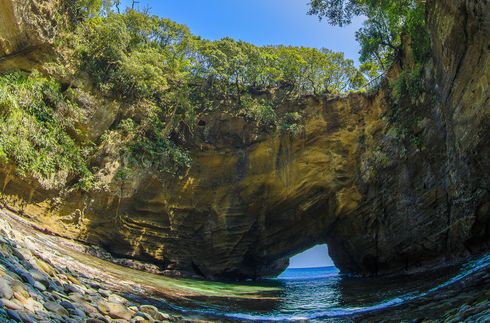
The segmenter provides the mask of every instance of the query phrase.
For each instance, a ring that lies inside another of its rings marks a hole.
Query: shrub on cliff
[[[342,26],[350,23],[354,16],[359,15],[367,17],[361,29],[355,35],[361,46],[360,61],[366,64],[375,64],[380,72],[385,71],[391,64],[402,44],[401,35],[406,32],[414,46],[415,59],[420,63],[427,59],[429,51],[430,43],[425,18],[425,0],[310,0],[310,9],[309,14],[316,15],[320,18],[326,18],[330,24]]]
[[[77,109],[74,103],[60,91],[60,84],[36,73],[29,76],[23,73],[12,73],[0,77],[0,164],[15,163],[18,174],[25,177],[31,176],[38,180],[45,189],[55,189],[63,187],[68,181],[76,181],[83,190],[91,190],[93,179],[86,160],[89,145],[75,142],[69,134],[70,127],[73,131],[73,124],[68,122],[67,116],[63,115],[63,111]]]

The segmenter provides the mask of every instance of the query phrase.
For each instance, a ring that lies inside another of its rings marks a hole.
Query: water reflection
[[[282,321],[303,319],[324,321],[335,317],[337,322],[341,318],[348,318],[359,314],[391,308],[397,305],[420,299],[444,287],[478,271],[490,267],[490,256],[472,262],[465,266],[442,269],[433,272],[401,277],[359,278],[346,277],[339,274],[335,267],[331,267],[315,269],[289,270],[277,279],[269,279],[258,282],[239,284],[237,288],[250,291],[239,298],[234,297],[206,296],[195,296],[184,299],[178,299],[171,303],[164,303],[173,310],[187,314],[203,315],[207,318],[221,320],[277,320]]]

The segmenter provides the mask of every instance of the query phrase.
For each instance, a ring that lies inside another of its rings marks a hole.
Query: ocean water
[[[465,277],[490,266],[490,256],[486,256],[465,266],[440,269],[431,273],[425,273],[403,277],[356,278],[342,276],[335,267],[288,269],[277,278],[241,284],[241,288],[251,288],[250,298],[238,299],[231,297],[219,297],[195,299],[183,306],[174,307],[174,310],[191,315],[203,315],[208,318],[223,321],[300,321],[304,320],[321,322],[328,321],[335,322],[350,321],[350,316],[369,313],[400,305],[431,294],[436,294],[438,290],[463,279]]]

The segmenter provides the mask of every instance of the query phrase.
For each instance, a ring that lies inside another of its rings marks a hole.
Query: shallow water
[[[75,242],[53,236],[49,236],[34,230],[16,217],[10,214],[9,223],[18,230],[18,235],[29,241],[29,247],[53,264],[65,267],[82,274],[82,281],[97,282],[106,288],[123,293],[127,298],[153,304],[165,311],[189,317],[216,319],[222,321],[246,321],[250,320],[269,321],[287,321],[304,319],[323,321],[350,321],[363,315],[377,318],[384,315],[388,310],[397,313],[392,316],[394,322],[414,317],[414,310],[421,317],[428,317],[428,313],[437,319],[438,314],[465,303],[470,299],[487,299],[490,294],[490,255],[482,256],[463,265],[421,274],[402,277],[360,278],[351,278],[340,275],[334,267],[306,269],[289,269],[277,278],[247,283],[234,283],[218,282],[190,279],[176,279],[130,269],[99,259],[82,252],[83,246]],[[484,286],[468,284],[467,278],[472,277],[478,278],[482,273],[486,278]],[[439,312],[434,311],[436,305],[441,308]]]
[[[353,278],[340,276],[336,267],[331,267],[300,269],[288,269],[276,279],[270,279],[252,283],[255,289],[265,288],[265,290],[256,294],[257,297],[245,300],[201,298],[195,300],[185,306],[173,306],[176,310],[190,314],[200,314],[208,317],[232,320],[288,321],[301,320],[324,320],[332,319],[339,321],[356,315],[388,309],[427,296],[451,285],[478,271],[490,267],[490,255],[470,262],[464,266],[437,270],[433,272],[403,277],[365,278]]]

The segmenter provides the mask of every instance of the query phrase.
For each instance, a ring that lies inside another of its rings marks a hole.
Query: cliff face
[[[107,182],[107,189],[89,193],[71,190],[45,192],[35,181],[24,180],[14,175],[14,167],[3,167],[0,177],[4,204],[59,234],[100,245],[118,255],[154,261],[169,270],[192,272],[209,277],[251,277],[277,274],[286,267],[290,256],[318,243],[327,242],[332,258],[343,272],[367,274],[413,270],[425,263],[456,258],[487,249],[490,237],[490,90],[490,57],[489,53],[490,5],[487,1],[437,1],[429,3],[428,14],[432,46],[432,63],[424,69],[423,90],[417,100],[402,100],[395,114],[391,100],[389,80],[374,95],[352,94],[344,98],[308,97],[280,108],[286,111],[301,111],[305,115],[302,134],[295,137],[278,133],[264,133],[242,119],[217,113],[202,120],[190,146],[193,162],[189,172],[181,178],[163,178],[143,170],[124,183],[114,182],[114,169],[118,166],[111,157],[110,148],[105,147],[96,162]],[[89,114],[86,130],[96,139],[111,125],[117,113],[117,107],[95,101],[86,103]],[[34,46],[43,45],[26,39],[9,24],[0,25],[1,35],[10,45],[22,40]],[[412,64],[409,47],[387,76],[392,80]],[[19,21],[12,1],[0,1],[2,21]],[[1,55],[5,58],[16,50],[3,45]],[[33,64],[30,54],[19,56]],[[0,66],[1,70],[19,66]]]
[[[0,10],[1,14],[0,27],[0,70],[13,69],[18,69],[29,70],[51,55],[50,46],[56,34],[57,27],[56,14],[58,14],[59,2],[55,1],[23,0],[14,1],[6,0],[0,0]]]

